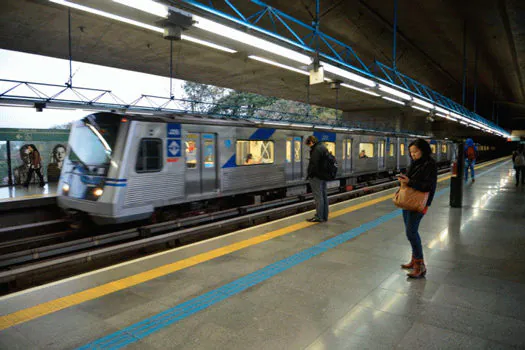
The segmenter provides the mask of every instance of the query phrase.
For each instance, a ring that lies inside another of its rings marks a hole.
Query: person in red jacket
[[[468,174],[470,168],[472,181],[474,184],[475,180],[475,171],[474,167],[477,159],[478,151],[476,146],[474,142],[471,138],[468,138],[465,143],[465,150],[464,148],[465,156],[465,177],[464,181],[467,182],[468,180]]]
[[[41,157],[35,145],[32,144],[28,146],[29,153],[30,151],[29,157],[30,155],[31,162],[26,181],[24,185],[27,188],[32,179],[33,173],[34,172],[39,176],[40,184],[41,188],[45,185],[42,173],[41,172]]]

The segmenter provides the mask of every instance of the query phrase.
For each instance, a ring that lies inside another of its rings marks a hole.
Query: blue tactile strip
[[[146,337],[155,332],[190,316],[221,301],[233,296],[278,274],[358,236],[400,215],[402,211],[398,209],[378,218],[307,249],[263,268],[216,289],[189,300],[165,311],[95,341],[79,348],[80,349],[119,349]],[[479,174],[478,178],[506,164],[506,162]],[[449,187],[436,193],[435,199],[448,192]]]

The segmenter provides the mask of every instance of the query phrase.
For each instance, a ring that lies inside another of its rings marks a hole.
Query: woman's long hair
[[[409,150],[411,146],[416,146],[422,153],[422,158],[425,159],[430,157],[432,153],[432,151],[429,142],[423,139],[419,138],[409,144]]]

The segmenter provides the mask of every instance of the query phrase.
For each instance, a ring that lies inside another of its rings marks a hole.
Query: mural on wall
[[[66,153],[66,147],[62,143],[48,142],[42,142],[28,143],[16,142],[11,142],[11,155],[13,167],[13,180],[15,185],[42,184],[46,182],[58,182],[62,166]]]
[[[53,150],[51,156],[51,161],[47,167],[47,182],[58,182],[63,163],[66,153],[66,147],[62,144],[58,144],[53,147]]]
[[[44,182],[56,182],[59,180],[63,162],[65,159],[67,148],[67,142],[69,135],[69,129],[26,129],[0,128],[0,185],[9,185],[9,179],[11,179],[13,185],[36,184],[40,184]]]

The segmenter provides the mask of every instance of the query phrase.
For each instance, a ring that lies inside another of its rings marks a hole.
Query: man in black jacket
[[[328,152],[327,148],[321,143],[317,139],[313,134],[306,139],[305,144],[311,148],[310,153],[310,159],[308,167],[307,177],[310,181],[312,191],[316,205],[316,214],[314,217],[306,220],[312,222],[324,222],[328,220],[328,216],[329,210],[327,194],[327,185],[324,179],[323,159]]]

